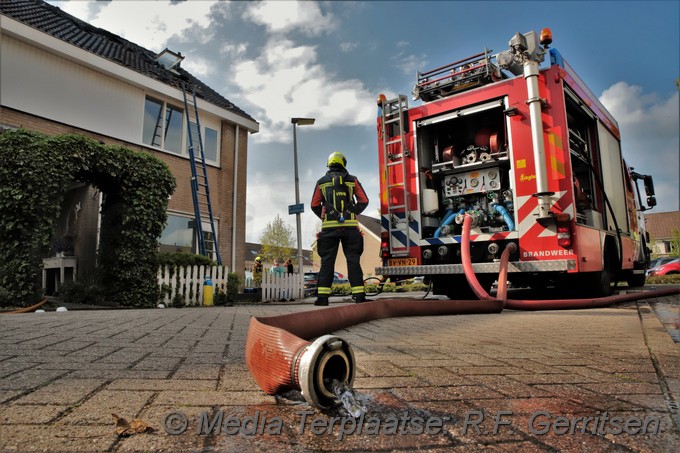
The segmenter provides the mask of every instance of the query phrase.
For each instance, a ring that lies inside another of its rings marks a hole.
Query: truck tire
[[[603,257],[603,270],[598,272],[593,272],[586,278],[589,280],[586,288],[593,297],[605,297],[611,295],[612,291],[612,272],[614,260],[610,252],[611,248],[605,245]]]
[[[639,274],[633,274],[632,272],[628,272],[626,276],[626,281],[629,287],[640,287],[645,285],[646,277],[645,273]]]

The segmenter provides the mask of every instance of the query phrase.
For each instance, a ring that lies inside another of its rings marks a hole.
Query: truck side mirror
[[[648,196],[647,199],[647,203],[650,208],[652,208],[657,205],[657,202],[655,196]]]
[[[654,188],[653,179],[651,175],[644,175],[643,179],[645,190],[647,196],[652,198],[655,194]],[[653,204],[650,203],[648,197],[648,205],[649,203],[651,207],[652,206],[656,205],[656,201],[654,200]]]

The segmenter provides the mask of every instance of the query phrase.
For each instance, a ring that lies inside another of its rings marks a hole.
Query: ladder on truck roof
[[[182,81],[182,88],[185,110],[187,114],[188,148],[191,171],[191,182],[192,196],[194,208],[195,226],[198,242],[199,254],[213,258],[213,253],[218,264],[222,265],[217,239],[215,224],[211,203],[207,169],[205,159],[195,88],[191,86],[191,103],[188,95],[186,83]],[[210,231],[204,231],[204,222],[209,225]]]
[[[406,171],[405,158],[411,155],[406,140],[405,115],[408,108],[408,101],[406,96],[398,95],[397,99],[387,100],[382,103],[382,114],[383,160],[386,166],[386,180],[389,242],[389,251],[392,256],[408,256],[410,251],[409,225],[410,211],[408,206],[409,194],[406,179]],[[399,242],[401,242],[401,234],[405,235],[404,245],[394,243],[395,233]],[[401,198],[402,202],[397,201]]]

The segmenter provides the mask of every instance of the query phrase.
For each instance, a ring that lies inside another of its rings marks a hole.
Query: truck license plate
[[[415,258],[396,258],[394,259],[388,259],[388,266],[413,266],[417,265],[417,259]]]

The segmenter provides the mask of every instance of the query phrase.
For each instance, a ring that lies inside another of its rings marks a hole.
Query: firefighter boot
[[[360,303],[372,301],[372,299],[367,299],[364,293],[360,293],[355,296],[355,300],[357,304]]]
[[[328,297],[318,296],[315,302],[314,303],[315,306],[327,306],[329,305],[329,301]]]

